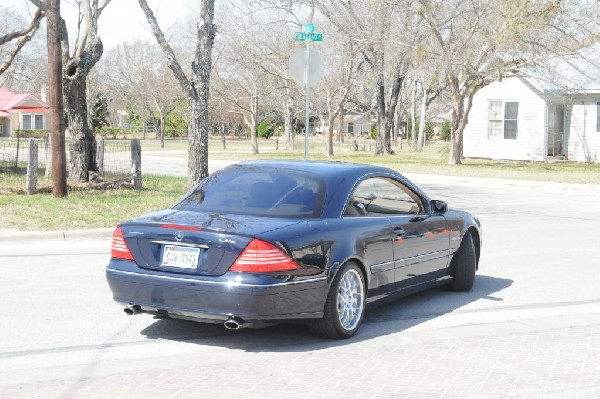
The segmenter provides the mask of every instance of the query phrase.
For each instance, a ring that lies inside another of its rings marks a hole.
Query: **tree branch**
[[[146,0],[138,0],[139,5],[144,13],[154,35],[161,49],[166,56],[167,64],[173,72],[181,87],[188,97],[193,98],[197,97],[197,96],[193,89],[190,81],[185,74],[178,61],[171,47],[168,43],[162,31],[159,26],[155,17],[148,5]]]
[[[8,55],[5,61],[0,66],[0,75],[8,69],[19,52],[27,42],[29,42],[39,27],[40,21],[45,17],[45,13],[39,7],[30,23],[26,28],[16,31],[15,31],[0,37],[0,45],[4,44],[16,38],[20,38],[13,49]]]

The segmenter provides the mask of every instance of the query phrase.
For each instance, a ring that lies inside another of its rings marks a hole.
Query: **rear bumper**
[[[138,305],[143,312],[206,322],[223,322],[232,318],[242,321],[247,326],[264,323],[292,319],[302,319],[322,317],[329,285],[325,277],[305,277],[301,280],[283,276],[278,277],[229,272],[222,276],[199,276],[144,269],[139,268],[134,262],[113,259],[107,267],[106,275],[114,300],[125,305]]]

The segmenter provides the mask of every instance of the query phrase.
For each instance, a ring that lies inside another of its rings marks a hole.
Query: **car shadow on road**
[[[312,335],[304,324],[296,323],[286,323],[258,329],[241,329],[233,331],[225,329],[222,324],[209,324],[173,319],[159,319],[140,332],[149,339],[161,339],[238,349],[254,352],[310,351],[354,343],[404,331],[415,326],[452,313],[458,315],[481,312],[492,311],[504,300],[501,292],[512,284],[512,280],[482,275],[477,275],[473,291],[460,293],[447,291],[442,288],[437,288],[368,309],[361,329],[356,336],[346,340],[330,340]],[[463,309],[468,305],[478,301],[478,307]],[[146,314],[137,317],[148,317]]]

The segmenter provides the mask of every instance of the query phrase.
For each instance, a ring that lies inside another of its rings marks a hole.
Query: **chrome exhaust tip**
[[[224,326],[226,329],[233,330],[237,330],[241,328],[243,323],[242,322],[232,318],[224,322]]]
[[[128,315],[133,315],[139,313],[141,313],[142,309],[141,308],[139,305],[128,305],[122,310]]]

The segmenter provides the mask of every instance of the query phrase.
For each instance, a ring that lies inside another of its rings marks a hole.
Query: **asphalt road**
[[[451,207],[471,210],[483,223],[483,251],[474,289],[469,293],[449,293],[437,288],[370,311],[358,336],[344,342],[327,341],[311,336],[302,326],[284,325],[258,330],[227,331],[220,326],[173,320],[156,320],[147,315],[126,316],[112,299],[103,273],[109,257],[109,240],[40,241],[0,242],[0,398],[187,397],[409,397],[600,397],[600,197],[600,187],[591,187],[415,175],[410,177],[434,198],[447,200]]]

